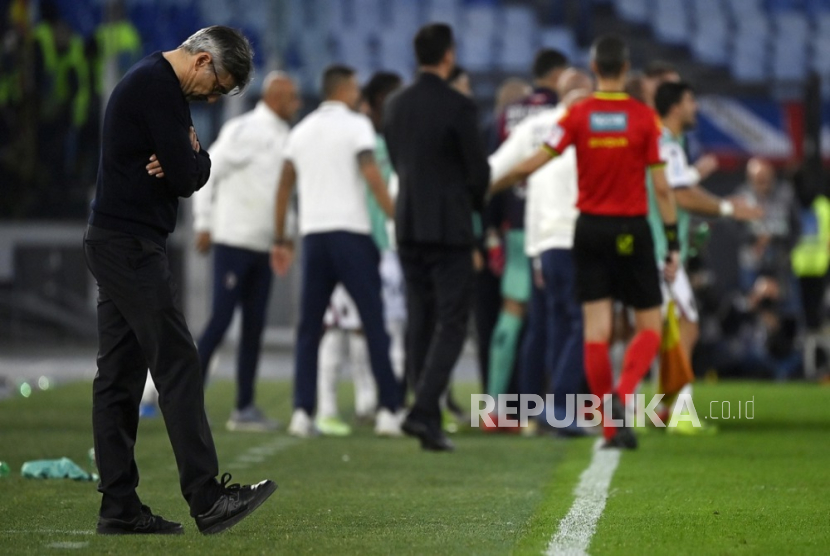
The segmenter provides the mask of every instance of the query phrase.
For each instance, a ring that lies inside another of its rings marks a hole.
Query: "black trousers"
[[[110,518],[132,518],[140,513],[141,503],[136,493],[139,477],[134,455],[140,401],[148,367],[159,392],[159,403],[178,466],[181,490],[194,516],[207,510],[216,499],[218,466],[216,451],[205,413],[202,378],[197,350],[182,313],[177,286],[172,278],[165,249],[151,241],[130,234],[105,230],[89,226],[84,241],[87,264],[98,284],[97,308],[99,345],[96,376],[93,383],[93,428],[96,462],[100,475],[99,491],[103,494],[100,516]]]
[[[467,325],[472,303],[474,287],[474,276],[471,247],[460,248],[431,245],[406,244],[399,247],[399,255],[406,284],[408,323],[406,342],[408,379],[416,397],[412,412],[414,418],[439,426],[441,420],[439,401],[447,386],[450,375],[460,355],[467,332]]]

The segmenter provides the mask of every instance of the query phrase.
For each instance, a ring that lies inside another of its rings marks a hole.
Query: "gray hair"
[[[226,26],[211,26],[198,31],[185,40],[179,47],[190,54],[205,52],[210,54],[216,67],[220,68],[231,75],[234,81],[234,88],[229,94],[237,94],[243,91],[250,82],[253,76],[253,50],[249,41],[241,32]]]

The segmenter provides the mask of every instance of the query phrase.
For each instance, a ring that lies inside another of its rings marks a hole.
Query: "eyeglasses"
[[[211,93],[211,94],[222,95],[227,95],[230,91],[227,90],[220,84],[217,71],[216,70],[214,62],[213,63],[212,59],[210,63],[215,77],[215,84]]]

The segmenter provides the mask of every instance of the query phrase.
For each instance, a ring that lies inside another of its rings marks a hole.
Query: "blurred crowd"
[[[124,16],[123,5],[117,2],[108,5],[108,18],[88,37],[83,37],[62,18],[57,5],[49,1],[40,2],[38,22],[30,23],[31,3],[21,0],[13,0],[0,18],[2,45],[0,61],[0,167],[3,174],[4,201],[0,206],[0,217],[16,219],[23,218],[74,219],[83,218],[88,210],[90,191],[97,175],[100,140],[101,108],[106,91],[111,89],[123,73],[143,56],[142,40],[137,30]]]

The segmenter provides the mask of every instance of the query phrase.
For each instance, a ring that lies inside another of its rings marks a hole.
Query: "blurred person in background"
[[[750,291],[745,295],[733,296],[727,311],[722,318],[724,336],[728,338],[727,349],[731,359],[722,365],[725,374],[746,378],[758,378],[782,380],[793,378],[801,367],[802,356],[796,348],[797,318],[782,305],[782,289],[775,276],[762,274],[757,278]]]
[[[316,404],[319,354],[324,315],[336,285],[341,282],[357,306],[368,346],[372,369],[379,393],[379,407],[375,424],[375,434],[383,436],[400,436],[401,389],[392,369],[390,357],[390,340],[384,321],[379,251],[371,236],[372,227],[366,197],[367,186],[388,219],[394,215],[394,206],[375,155],[377,143],[376,133],[369,118],[356,112],[360,99],[360,90],[354,69],[335,64],[324,71],[322,82],[323,103],[291,130],[284,154],[285,158],[277,192],[274,245],[272,249],[272,266],[277,275],[285,275],[293,262],[293,245],[286,235],[286,215],[295,184],[298,190],[299,228],[302,239],[302,287],[295,359],[294,410],[287,432],[298,437],[314,436],[318,432],[313,419]]]
[[[420,439],[422,447],[428,450],[445,451],[455,449],[442,430],[440,400],[446,390],[450,374],[461,353],[466,335],[474,284],[472,249],[474,245],[473,212],[482,210],[489,177],[489,170],[479,132],[476,107],[473,101],[451,88],[446,81],[455,65],[455,44],[452,29],[444,24],[431,24],[420,28],[413,43],[420,71],[414,83],[393,95],[386,104],[384,131],[392,163],[400,182],[395,223],[398,249],[406,285],[408,323],[406,365],[415,398],[414,405],[403,423],[403,431]]]
[[[796,211],[794,194],[790,184],[779,180],[773,167],[768,161],[754,156],[748,162],[746,168],[746,182],[738,188],[736,195],[744,198],[746,203],[760,207],[764,213],[763,218],[744,227],[739,251],[740,285],[744,292],[750,291],[758,277],[763,274],[774,276],[780,288],[780,304],[794,311],[797,306],[797,296],[796,287],[790,264],[790,252],[796,241],[795,232]]]
[[[318,429],[324,435],[344,436],[351,433],[351,428],[340,416],[337,407],[336,389],[338,373],[346,363],[351,369],[355,393],[355,411],[358,422],[372,422],[377,404],[377,390],[368,365],[365,341],[357,308],[342,285],[337,285],[325,317],[326,330],[320,345],[318,385],[318,407],[315,422]],[[367,199],[373,239],[381,254],[380,270],[385,321],[391,344],[390,351],[394,374],[403,385],[404,371],[404,335],[406,316],[403,278],[394,243],[393,222],[388,218],[367,186]],[[376,133],[375,157],[384,182],[390,190],[390,195],[394,196],[391,165],[382,129],[385,99],[403,84],[399,74],[388,72],[376,72],[362,90],[362,110],[370,119]]]
[[[196,250],[202,254],[213,253],[213,290],[211,316],[198,341],[198,349],[205,386],[214,354],[224,337],[237,307],[241,308],[241,332],[237,355],[236,376],[237,393],[234,410],[226,424],[228,430],[267,431],[276,429],[276,422],[268,419],[255,404],[255,383],[271,284],[270,250],[274,235],[274,206],[277,183],[283,165],[283,153],[290,129],[290,125],[301,105],[296,85],[285,73],[271,72],[263,80],[261,99],[254,109],[225,123],[211,148],[212,168],[210,179],[193,197],[194,230],[196,235]]]
[[[703,177],[688,161],[684,147],[684,135],[696,126],[697,118],[697,106],[693,88],[686,82],[665,81],[658,86],[655,96],[655,106],[662,125],[662,133],[660,139],[660,157],[664,161],[666,178],[674,193],[677,205],[678,236],[680,245],[680,264],[674,281],[670,284],[663,283],[663,310],[666,311],[670,300],[674,300],[679,319],[680,337],[683,353],[689,362],[699,335],[699,316],[692,286],[686,271],[689,248],[691,214],[703,216],[729,218],[740,221],[758,220],[763,214],[760,208],[748,205],[742,198],[726,199],[715,196],[699,185]],[[649,208],[648,218],[654,243],[656,261],[661,267],[668,254],[667,242],[653,182],[648,176]],[[689,421],[679,421],[677,427],[669,428],[668,432],[697,434],[716,430],[702,422],[700,427],[693,427]],[[691,384],[687,384],[678,394],[691,395]]]
[[[489,233],[483,233],[483,221],[494,222],[497,216],[489,214],[492,203],[488,203],[483,214],[476,214],[476,246],[477,254],[474,312],[476,335],[477,354],[482,391],[486,391],[488,386],[488,373],[490,357],[490,343],[502,306],[500,277],[504,262],[504,253],[497,233],[491,229]],[[523,79],[512,77],[504,81],[498,89],[494,108],[484,125],[484,136],[488,154],[494,152],[500,143],[501,115],[506,107],[527,97],[532,91],[531,85]]]
[[[791,253],[791,266],[794,274],[798,277],[804,320],[808,334],[822,331],[825,318],[825,296],[827,273],[830,266],[830,200],[820,192],[820,188],[811,184],[802,167],[793,175],[793,183],[798,203],[798,237],[797,242]]]
[[[87,189],[78,187],[77,178],[76,156],[78,147],[78,133],[87,121],[89,114],[91,80],[89,63],[86,59],[83,40],[61,16],[57,4],[53,1],[46,1],[40,6],[42,21],[33,28],[31,35],[35,48],[34,80],[37,98],[37,119],[38,125],[37,140],[38,172],[36,182],[36,193],[30,203],[33,210],[41,211],[36,216],[57,217],[82,214],[84,205],[88,202]]]
[[[487,393],[494,397],[517,388],[516,363],[527,305],[531,295],[531,264],[524,251],[525,237],[524,225],[526,185],[523,181],[515,185],[508,190],[491,198],[487,211],[488,219],[486,229],[488,244],[494,244],[496,239],[502,247],[504,255],[504,264],[502,268],[493,268],[493,272],[501,277],[502,308],[491,336]],[[505,141],[516,126],[528,116],[556,105],[558,101],[556,90],[559,78],[567,66],[567,59],[560,51],[545,49],[537,53],[533,63],[534,90],[529,96],[505,107],[500,119],[501,127],[499,135],[501,142]]]
[[[235,29],[215,25],[196,32],[173,51],[152,53],[134,66],[116,86],[105,110],[100,170],[84,245],[87,264],[98,285],[98,327],[99,347],[92,403],[95,462],[100,474],[99,491],[103,494],[97,529],[98,534],[182,534],[182,525],[153,514],[136,494],[139,478],[134,452],[139,420],[139,403],[148,365],[159,390],[159,402],[178,468],[181,491],[201,533],[212,534],[228,529],[257,508],[277,489],[271,480],[248,486],[230,484],[231,475],[225,472],[219,484],[217,455],[204,407],[204,392],[199,356],[183,314],[179,290],[171,273],[166,247],[168,235],[175,230],[179,197],[188,197],[203,186],[210,175],[211,159],[201,147],[192,123],[189,101],[217,101],[220,96],[245,89],[253,70],[253,52],[247,39]]]
[[[572,255],[573,235],[577,217],[577,167],[575,150],[569,147],[563,155],[552,160],[527,180],[527,201],[525,209],[525,254],[533,260],[534,278],[527,327],[521,353],[519,369],[519,393],[541,395],[549,392],[554,395],[554,407],[546,407],[561,421],[566,417],[566,395],[588,393],[583,360],[583,328],[582,310],[577,300]],[[592,77],[586,72],[569,67],[560,75],[557,93],[562,100],[555,107],[540,111],[528,117],[515,127],[508,138],[490,158],[493,180],[497,180],[512,167],[537,151],[550,131],[572,104],[590,95],[593,88]],[[569,426],[556,430],[559,434],[569,436],[585,434],[573,421]],[[536,431],[535,421],[530,421],[524,433],[530,434]],[[539,422],[547,422],[544,413]]]

